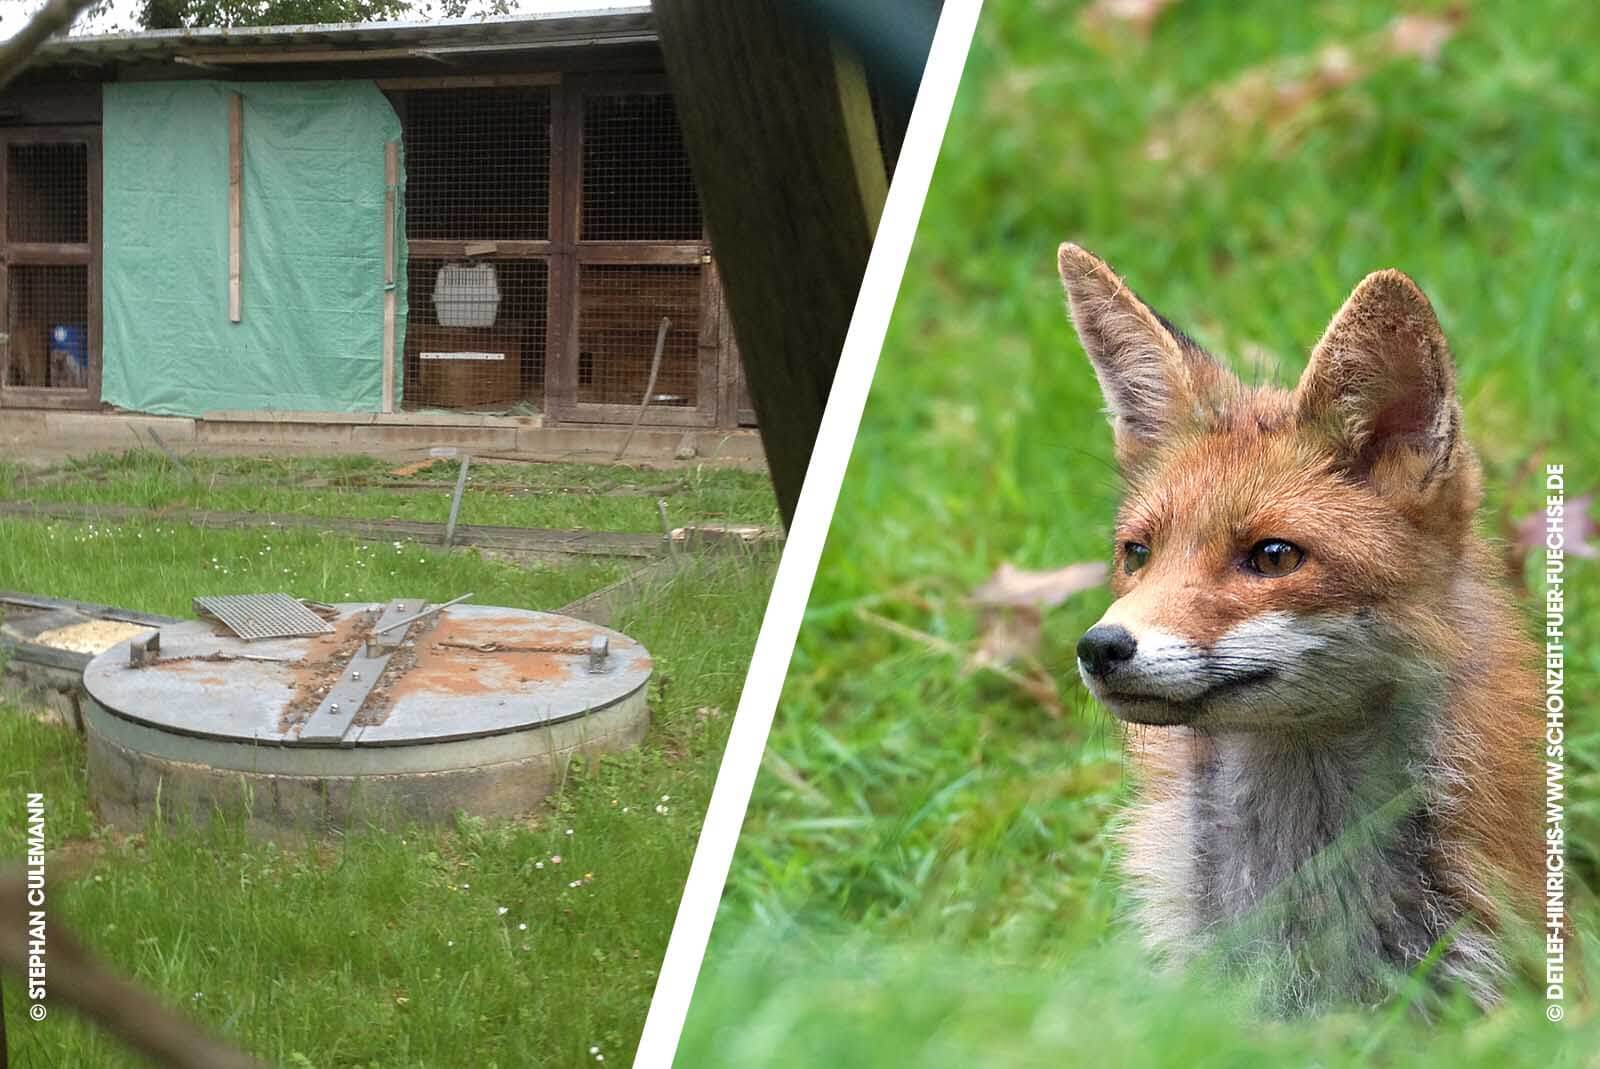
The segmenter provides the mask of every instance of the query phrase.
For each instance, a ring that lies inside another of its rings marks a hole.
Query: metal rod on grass
[[[383,634],[440,612],[448,608],[461,603],[473,597],[473,593],[468,593],[442,604],[438,605],[397,621],[382,628],[376,629],[373,634]]]
[[[444,544],[447,549],[452,545],[469,469],[471,459],[470,454],[463,454],[461,464],[449,514],[444,539]]]
[[[658,374],[664,350],[664,345],[670,326],[670,318],[663,316],[660,322],[651,366],[644,395],[631,427],[614,459],[621,460],[641,424],[645,412],[654,394]]]
[[[669,556],[677,557],[677,548],[672,533],[672,529],[668,519],[667,504],[665,498],[658,498],[658,511],[663,533],[663,539]]]

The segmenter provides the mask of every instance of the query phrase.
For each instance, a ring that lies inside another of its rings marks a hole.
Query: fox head
[[[1392,269],[1367,276],[1337,311],[1294,390],[1245,384],[1137,297],[1103,261],[1074,244],[1065,244],[1058,258],[1071,316],[1102,389],[1126,490],[1116,523],[1112,586],[1117,600],[1077,645],[1080,673],[1093,695],[1124,721],[1222,731],[1326,731],[1417,703],[1461,632],[1444,624],[1480,493],[1476,460],[1462,439],[1452,359],[1428,299],[1408,277]]]

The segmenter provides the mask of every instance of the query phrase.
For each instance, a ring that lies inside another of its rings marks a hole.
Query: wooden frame
[[[631,423],[639,405],[579,402],[578,378],[579,285],[581,269],[589,265],[673,265],[702,267],[697,402],[692,408],[656,406],[645,411],[645,424],[670,427],[736,426],[738,402],[727,388],[738,367],[719,280],[704,233],[694,242],[581,240],[582,132],[584,100],[591,95],[636,92],[669,93],[664,76],[658,73],[583,74],[544,73],[378,79],[379,87],[392,93],[398,110],[405,117],[411,93],[465,88],[548,87],[550,112],[549,236],[547,240],[496,240],[489,236],[472,240],[406,239],[410,257],[421,259],[477,258],[492,261],[545,261],[548,270],[543,409],[552,422]]]
[[[724,336],[721,291],[706,235],[693,242],[653,241],[587,241],[581,237],[583,175],[582,171],[584,106],[586,97],[624,93],[671,93],[663,74],[571,75],[563,81],[561,113],[552,112],[554,126],[562,145],[557,169],[557,154],[552,152],[552,189],[561,188],[564,199],[551,236],[560,242],[552,261],[552,308],[561,307],[559,341],[560,363],[546,359],[546,411],[557,421],[579,423],[628,423],[637,415],[639,405],[584,402],[578,399],[579,304],[580,274],[586,265],[702,265],[696,404],[692,407],[653,407],[646,410],[643,424],[670,427],[707,427],[730,422],[721,389],[724,362],[720,354]],[[561,290],[554,289],[559,273]]]
[[[100,406],[102,375],[102,192],[101,131],[99,126],[64,126],[60,127],[17,127],[0,129],[0,330],[10,334],[10,274],[14,267],[84,265],[87,277],[86,307],[88,360],[88,385],[83,389],[6,386],[11,356],[10,344],[0,345],[0,407],[71,409],[94,409]],[[86,243],[10,242],[10,156],[12,144],[81,143],[86,144],[87,220]]]

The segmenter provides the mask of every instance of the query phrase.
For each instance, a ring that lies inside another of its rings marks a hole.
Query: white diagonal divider
[[[634,1063],[635,1069],[669,1069],[674,1057],[826,537],[980,11],[982,0],[948,0],[941,14],[811,460],[704,823]]]

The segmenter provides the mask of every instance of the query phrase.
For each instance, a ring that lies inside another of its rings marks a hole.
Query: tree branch
[[[52,35],[68,29],[80,14],[92,4],[95,0],[48,0],[19,32],[0,44],[0,89],[8,84],[26,65],[41,44]]]

